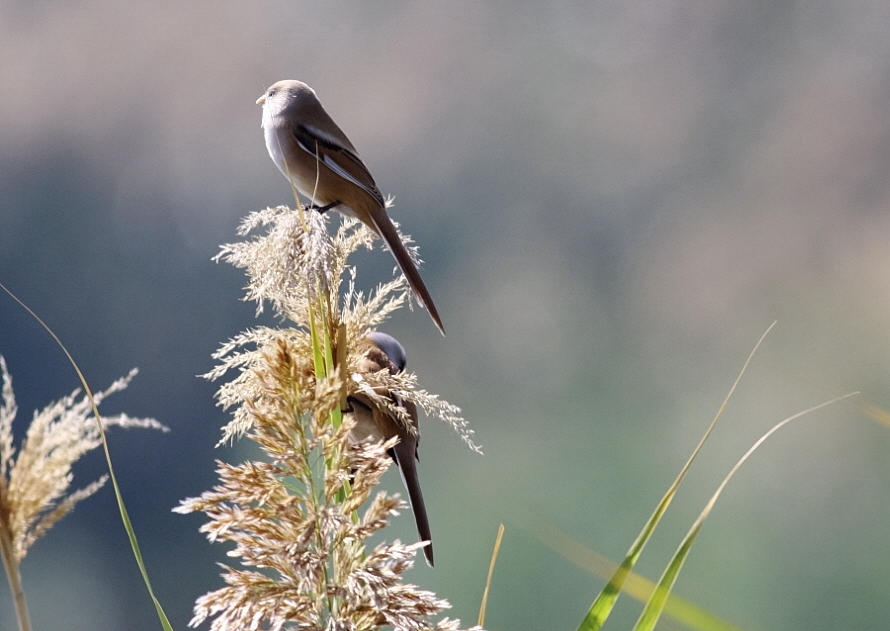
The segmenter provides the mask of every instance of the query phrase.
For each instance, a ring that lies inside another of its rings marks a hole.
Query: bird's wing
[[[384,200],[370,172],[347,139],[336,138],[311,125],[303,123],[296,126],[293,132],[299,146],[310,155],[317,159],[337,175],[351,182],[364,191],[379,203],[381,207],[385,206]],[[341,140],[347,140],[345,145]]]

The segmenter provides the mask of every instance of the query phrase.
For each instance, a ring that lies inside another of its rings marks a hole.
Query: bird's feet
[[[312,204],[307,206],[307,210],[313,210],[319,212],[319,214],[323,214],[329,210],[332,209],[341,204],[342,203],[338,200],[322,206],[318,206],[317,204]]]

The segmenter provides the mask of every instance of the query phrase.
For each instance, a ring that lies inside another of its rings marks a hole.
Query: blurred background
[[[241,460],[247,446],[213,448],[229,416],[214,405],[215,385],[196,377],[213,368],[212,351],[255,321],[253,305],[242,302],[243,272],[211,260],[247,212],[292,201],[289,186],[266,154],[256,100],[273,81],[294,77],[309,83],[358,148],[384,193],[396,196],[392,215],[420,246],[426,279],[449,334],[443,339],[422,309],[397,313],[386,330],[401,339],[423,387],[462,407],[486,455],[474,455],[441,423],[424,424],[420,470],[435,535],[437,568],[415,567],[408,578],[448,599],[465,625],[474,624],[498,523],[507,528],[488,609],[488,629],[574,629],[604,582],[545,545],[535,529],[549,526],[618,561],[706,428],[760,334],[778,319],[640,564],[640,571],[654,579],[727,470],[762,433],[785,417],[846,392],[861,390],[859,401],[890,410],[890,4],[883,2],[629,1],[605,0],[388,2],[0,0],[0,278],[58,332],[96,390],[139,366],[130,389],[109,399],[102,410],[157,418],[173,432],[114,431],[109,435],[117,469],[157,592],[176,629],[185,629],[195,598],[221,585],[217,566],[228,550],[198,533],[203,517],[171,514],[172,507],[214,484],[214,459]],[[806,417],[777,433],[733,480],[701,534],[674,591],[746,629],[887,629],[890,592],[890,431],[845,402]],[[22,568],[35,629],[138,631],[160,628],[128,548],[109,487],[82,504],[32,549]],[[22,434],[32,412],[80,385],[63,355],[42,329],[9,298],[0,294],[0,351],[8,361],[20,409],[16,433]],[[380,249],[355,259],[366,288],[391,275],[392,257]],[[105,463],[95,451],[75,471],[76,488],[101,475]],[[629,628],[641,606],[625,597],[610,628]],[[0,588],[0,629],[15,628],[8,590]],[[408,541],[415,536],[410,514],[402,513],[389,533]],[[400,478],[390,471],[385,484],[401,492]]]

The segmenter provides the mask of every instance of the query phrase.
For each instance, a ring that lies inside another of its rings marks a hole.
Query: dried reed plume
[[[405,504],[396,496],[373,491],[390,462],[386,452],[394,443],[350,443],[351,419],[340,414],[347,396],[360,390],[372,397],[384,386],[453,426],[471,449],[478,450],[459,409],[418,388],[414,374],[379,372],[361,377],[355,371],[366,347],[365,336],[408,300],[403,277],[381,285],[367,296],[355,290],[355,269],[346,264],[348,256],[360,247],[371,247],[373,236],[363,225],[347,219],[330,238],[321,214],[279,207],[251,214],[240,227],[242,237],[262,228],[264,234],[224,247],[218,258],[248,270],[247,299],[255,301],[259,313],[267,302],[289,326],[251,328],[224,345],[215,356],[221,364],[206,377],[216,380],[232,368],[236,375],[218,390],[220,405],[233,409],[233,420],[224,428],[223,441],[245,436],[257,443],[269,460],[232,465],[218,462],[219,485],[199,497],[183,501],[177,512],[203,511],[211,520],[201,528],[211,541],[230,541],[236,545],[228,555],[239,558],[243,568],[223,566],[226,586],[197,599],[192,627],[212,616],[211,630],[350,629],[458,629],[459,620],[428,621],[450,605],[430,592],[402,582],[402,574],[411,567],[420,544],[382,543],[369,550],[365,541]],[[341,278],[348,279],[341,299]]]
[[[0,394],[0,548],[16,606],[20,629],[30,629],[18,567],[32,545],[54,525],[72,510],[77,503],[95,493],[108,479],[107,475],[78,490],[68,494],[72,478],[71,466],[84,454],[102,444],[98,425],[93,417],[90,399],[85,395],[79,398],[79,390],[35,413],[17,455],[13,442],[12,423],[18,411],[10,378],[4,358],[0,355],[0,375],[3,379]],[[138,419],[122,414],[102,418],[103,426],[139,427],[168,430],[154,419]],[[96,406],[109,395],[125,389],[136,373],[135,369],[125,377],[116,381],[105,391],[95,393],[94,400]]]

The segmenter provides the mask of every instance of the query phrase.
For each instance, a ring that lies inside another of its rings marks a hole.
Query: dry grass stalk
[[[82,455],[102,445],[98,425],[92,415],[92,404],[87,396],[80,396],[79,390],[35,413],[18,452],[14,446],[12,426],[17,410],[11,379],[4,359],[0,355],[0,375],[2,382],[0,393],[0,549],[16,606],[20,629],[30,628],[18,568],[32,545],[81,501],[96,492],[108,479],[107,475],[76,491],[68,493],[73,477],[71,467]],[[115,426],[152,428],[167,431],[165,427],[153,419],[137,419],[122,414],[102,418],[104,428]],[[136,373],[135,368],[129,375],[115,382],[107,389],[94,395],[95,405],[100,404],[108,395],[125,389]]]
[[[280,207],[251,214],[241,227],[242,236],[262,227],[264,234],[224,248],[218,257],[248,270],[247,299],[256,301],[259,312],[267,302],[291,326],[254,328],[237,336],[218,351],[219,366],[206,376],[216,379],[232,369],[237,374],[218,389],[219,402],[234,412],[232,421],[224,428],[224,441],[245,435],[260,446],[268,460],[232,465],[218,462],[219,483],[213,490],[184,501],[177,512],[204,511],[211,520],[201,528],[211,540],[235,543],[229,555],[239,559],[244,568],[223,566],[226,586],[198,598],[192,627],[212,617],[212,631],[303,629],[458,629],[459,620],[428,621],[450,605],[432,593],[401,582],[421,544],[383,543],[369,550],[366,543],[405,504],[396,496],[374,490],[391,461],[385,451],[394,444],[350,443],[351,417],[341,418],[340,408],[348,395],[360,390],[375,396],[378,388],[398,389],[400,395],[450,424],[472,449],[478,450],[459,409],[420,389],[413,374],[390,375],[387,370],[357,378],[356,368],[365,350],[365,337],[407,300],[403,277],[379,286],[367,297],[354,289],[355,270],[347,265],[347,257],[359,247],[371,247],[372,233],[358,223],[346,220],[332,238],[327,234],[323,216]],[[341,299],[342,277],[349,278]],[[313,346],[312,331],[317,332],[318,347]]]

